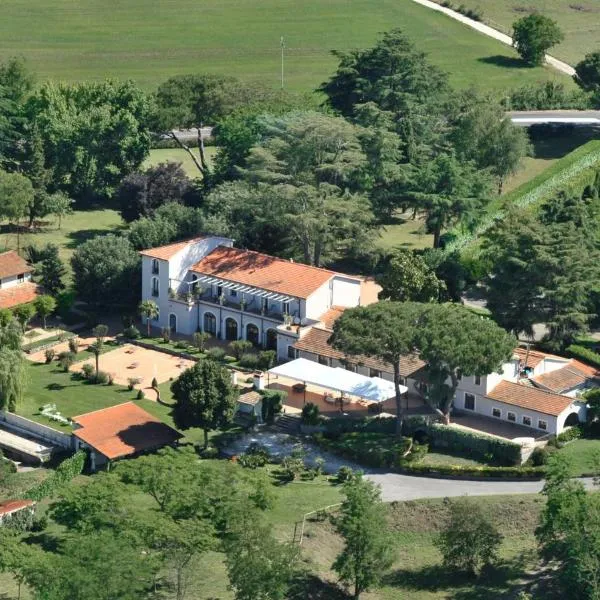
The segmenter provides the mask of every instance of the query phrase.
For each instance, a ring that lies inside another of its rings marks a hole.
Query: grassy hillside
[[[552,49],[552,54],[574,65],[588,52],[600,49],[600,3],[596,0],[583,0],[579,2],[574,2],[570,0],[536,0],[536,2],[525,2],[517,0],[461,0],[458,4],[462,4],[468,8],[479,8],[483,14],[483,21],[496,28],[511,35],[513,22],[530,12],[535,10],[556,20],[565,34],[565,40],[559,45]]]
[[[284,35],[286,46],[286,86],[297,91],[311,91],[331,73],[336,63],[329,50],[370,46],[381,32],[397,27],[404,28],[425,52],[430,53],[433,61],[450,72],[454,83],[459,86],[474,84],[496,89],[552,78],[568,79],[548,69],[529,69],[520,67],[512,50],[446,17],[407,0],[216,0],[170,0],[150,4],[145,0],[42,0],[32,3],[27,0],[3,2],[0,23],[0,59],[17,54],[24,55],[41,78],[70,79],[133,78],[148,89],[173,74],[193,72],[225,73],[278,86],[280,74],[280,37]]]

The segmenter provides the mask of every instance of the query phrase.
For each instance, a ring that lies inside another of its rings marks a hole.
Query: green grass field
[[[468,8],[479,8],[483,14],[483,21],[492,26],[510,35],[512,31],[512,24],[518,19],[535,10],[556,20],[566,37],[562,43],[551,50],[552,54],[574,65],[587,53],[600,49],[600,5],[597,0],[583,0],[579,3],[568,0],[538,0],[534,3],[515,0],[460,0],[457,4],[462,4]]]
[[[158,164],[164,162],[177,162],[181,163],[183,169],[189,178],[198,178],[200,175],[198,170],[192,159],[186,151],[180,148],[175,148],[171,149],[155,149],[151,150],[149,155],[142,165],[144,169]],[[212,160],[217,152],[217,148],[213,146],[205,147],[205,152],[209,166],[212,164]]]
[[[31,244],[41,247],[49,243],[56,244],[60,250],[59,254],[66,263],[74,251],[80,244],[98,235],[119,230],[123,225],[120,215],[117,211],[109,209],[102,210],[95,210],[75,211],[70,215],[63,218],[60,230],[58,226],[58,221],[53,217],[47,217],[33,233],[21,233],[19,242],[16,232],[9,229],[7,225],[0,224],[0,252],[10,249],[17,249],[18,242],[21,248]]]
[[[372,45],[380,33],[395,27],[403,28],[438,65],[451,73],[453,83],[462,87],[473,84],[490,89],[500,89],[551,78],[569,82],[568,78],[548,69],[522,69],[513,50],[454,21],[408,0],[233,0],[170,0],[150,5],[145,0],[40,0],[34,4],[26,0],[3,2],[0,23],[0,58],[23,54],[41,79],[86,80],[113,78],[132,78],[145,88],[153,88],[164,79],[176,74],[198,72],[227,74],[250,80],[259,80],[274,87],[280,85],[280,37],[284,36],[286,45],[285,84],[291,90],[310,92],[332,73],[337,60],[329,53],[333,49],[344,50]]]
[[[500,529],[504,536],[500,553],[500,563],[479,579],[466,578],[441,568],[441,556],[433,542],[449,516],[444,499],[390,503],[388,507],[388,523],[398,549],[397,560],[385,578],[381,589],[364,595],[366,600],[394,600],[401,598],[416,600],[478,600],[482,598],[512,598],[532,578],[528,573],[536,564],[534,532],[544,500],[539,495],[478,497],[475,501]],[[312,481],[297,481],[281,485],[275,465],[259,470],[271,483],[276,505],[265,514],[276,536],[282,540],[291,540],[295,525],[305,513],[339,502],[343,498],[335,481],[320,476]],[[337,578],[330,566],[341,547],[341,541],[327,518],[323,520],[307,520],[302,548],[302,564],[311,576],[309,589],[302,598],[337,600],[344,598],[335,584]],[[222,554],[213,552],[196,559],[191,567],[186,597],[195,600],[232,599]],[[46,474],[42,471],[12,476],[6,487],[12,491],[28,489]],[[156,508],[149,496],[133,489],[129,499],[150,520]],[[17,587],[9,574],[0,574],[0,596],[9,600],[17,600]],[[224,461],[205,461],[222,470],[236,470],[242,468]],[[50,536],[63,536],[63,530],[51,521],[47,531]],[[160,598],[174,599],[174,591],[163,588]],[[30,600],[31,596],[25,588],[21,596],[22,600]],[[255,472],[245,472],[244,476],[252,476]]]

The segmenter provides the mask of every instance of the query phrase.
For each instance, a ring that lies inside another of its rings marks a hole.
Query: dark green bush
[[[521,446],[512,442],[484,434],[430,422],[425,418],[411,418],[405,420],[403,431],[406,435],[414,435],[418,432],[422,432],[428,437],[430,447],[447,449],[459,454],[486,461],[491,458],[496,462],[508,466],[521,464]]]
[[[51,348],[45,350],[45,360],[46,364],[50,364],[53,360],[55,356],[55,350]]]
[[[302,423],[311,426],[315,426],[319,424],[320,420],[320,413],[319,408],[315,403],[309,402],[303,406],[302,413]]]
[[[355,475],[353,469],[347,466],[341,466],[338,470],[337,475],[337,479],[339,483],[344,483],[351,480]]]
[[[87,380],[91,380],[95,372],[95,369],[93,365],[89,363],[87,363],[83,365],[81,369],[83,377]]]
[[[95,373],[94,379],[95,383],[104,385],[109,383],[109,381],[110,377],[108,373],[103,371],[97,371],[99,372]]]
[[[499,478],[540,478],[544,476],[545,472],[545,467],[514,466],[510,467],[494,467],[490,466],[470,467],[455,465],[433,465],[415,464],[411,463],[404,466],[403,470],[416,474],[427,474],[447,476],[472,477]]]
[[[205,448],[202,448],[199,453],[202,459],[217,459],[219,456],[219,449],[212,445],[210,445]]]
[[[130,325],[123,330],[123,336],[128,339],[137,339],[141,337],[140,331],[134,326]]]
[[[275,416],[281,412],[283,404],[284,404],[287,398],[287,393],[282,390],[275,390],[267,389],[261,391],[262,399],[262,420],[268,424],[273,423]]]
[[[257,355],[252,353],[245,353],[240,356],[239,361],[240,366],[249,369],[253,370],[257,368],[259,360]]]
[[[569,356],[580,359],[583,361],[600,368],[600,354],[597,353],[583,346],[574,344],[567,347],[566,351]]]
[[[579,426],[573,426],[560,433],[556,438],[559,443],[565,443],[577,439],[581,438],[583,434],[583,428]]]
[[[532,466],[537,467],[542,466],[547,464],[550,453],[554,450],[555,452],[555,448],[551,447],[536,447],[533,451],[530,457],[530,461]]]
[[[221,361],[225,358],[225,354],[226,354],[224,349],[219,347],[213,347],[206,352],[207,357],[213,360],[217,361]]]
[[[145,395],[142,389],[138,390],[136,397],[137,400],[143,400],[145,397]]]

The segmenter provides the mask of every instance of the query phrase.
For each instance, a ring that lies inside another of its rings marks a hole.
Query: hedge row
[[[478,459],[488,461],[493,461],[507,465],[519,465],[521,461],[521,447],[513,442],[481,433],[449,426],[429,421],[427,418],[411,418],[405,420],[404,431],[406,435],[413,435],[418,432],[422,432],[427,436],[430,447],[449,449],[455,452]]]
[[[82,472],[84,467],[87,456],[86,452],[80,450],[71,457],[66,459],[58,466],[53,474],[41,483],[26,492],[25,497],[35,501],[39,501],[45,498],[53,496],[61,490],[64,486],[67,483]]]
[[[597,353],[583,346],[578,345],[574,344],[569,346],[566,351],[572,357],[579,359],[592,365],[596,367],[600,368],[600,354]]]
[[[505,208],[512,205],[522,208],[537,204],[563,191],[569,194],[581,195],[586,188],[597,183],[597,177],[600,170],[600,140],[592,140],[566,155],[540,174],[509,193],[498,198],[490,203],[487,210],[487,214],[471,232],[457,230],[453,231],[455,238],[445,246],[445,251],[450,254],[454,251],[464,249],[482,235],[493,225],[495,221],[503,217]]]
[[[487,466],[475,467],[452,465],[427,465],[416,463],[408,463],[402,467],[402,471],[415,474],[428,475],[435,475],[452,477],[497,478],[542,478],[545,474],[545,467],[514,466],[508,467],[499,467]]]
[[[55,336],[27,344],[22,345],[23,352],[28,353],[36,352],[53,347],[72,338],[76,337],[76,334],[69,332],[65,332]]]

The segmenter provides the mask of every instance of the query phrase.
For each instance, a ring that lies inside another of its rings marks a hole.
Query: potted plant
[[[224,294],[221,294],[218,298],[219,303],[222,307],[225,303],[225,298]]]
[[[174,299],[176,296],[175,290],[171,287],[169,287],[168,291],[168,295],[170,299]]]
[[[241,311],[244,311],[247,303],[245,299],[243,297],[240,301],[240,307]]]
[[[288,314],[284,314],[283,316],[284,322],[285,325],[287,330],[291,330],[292,320],[292,316]]]

